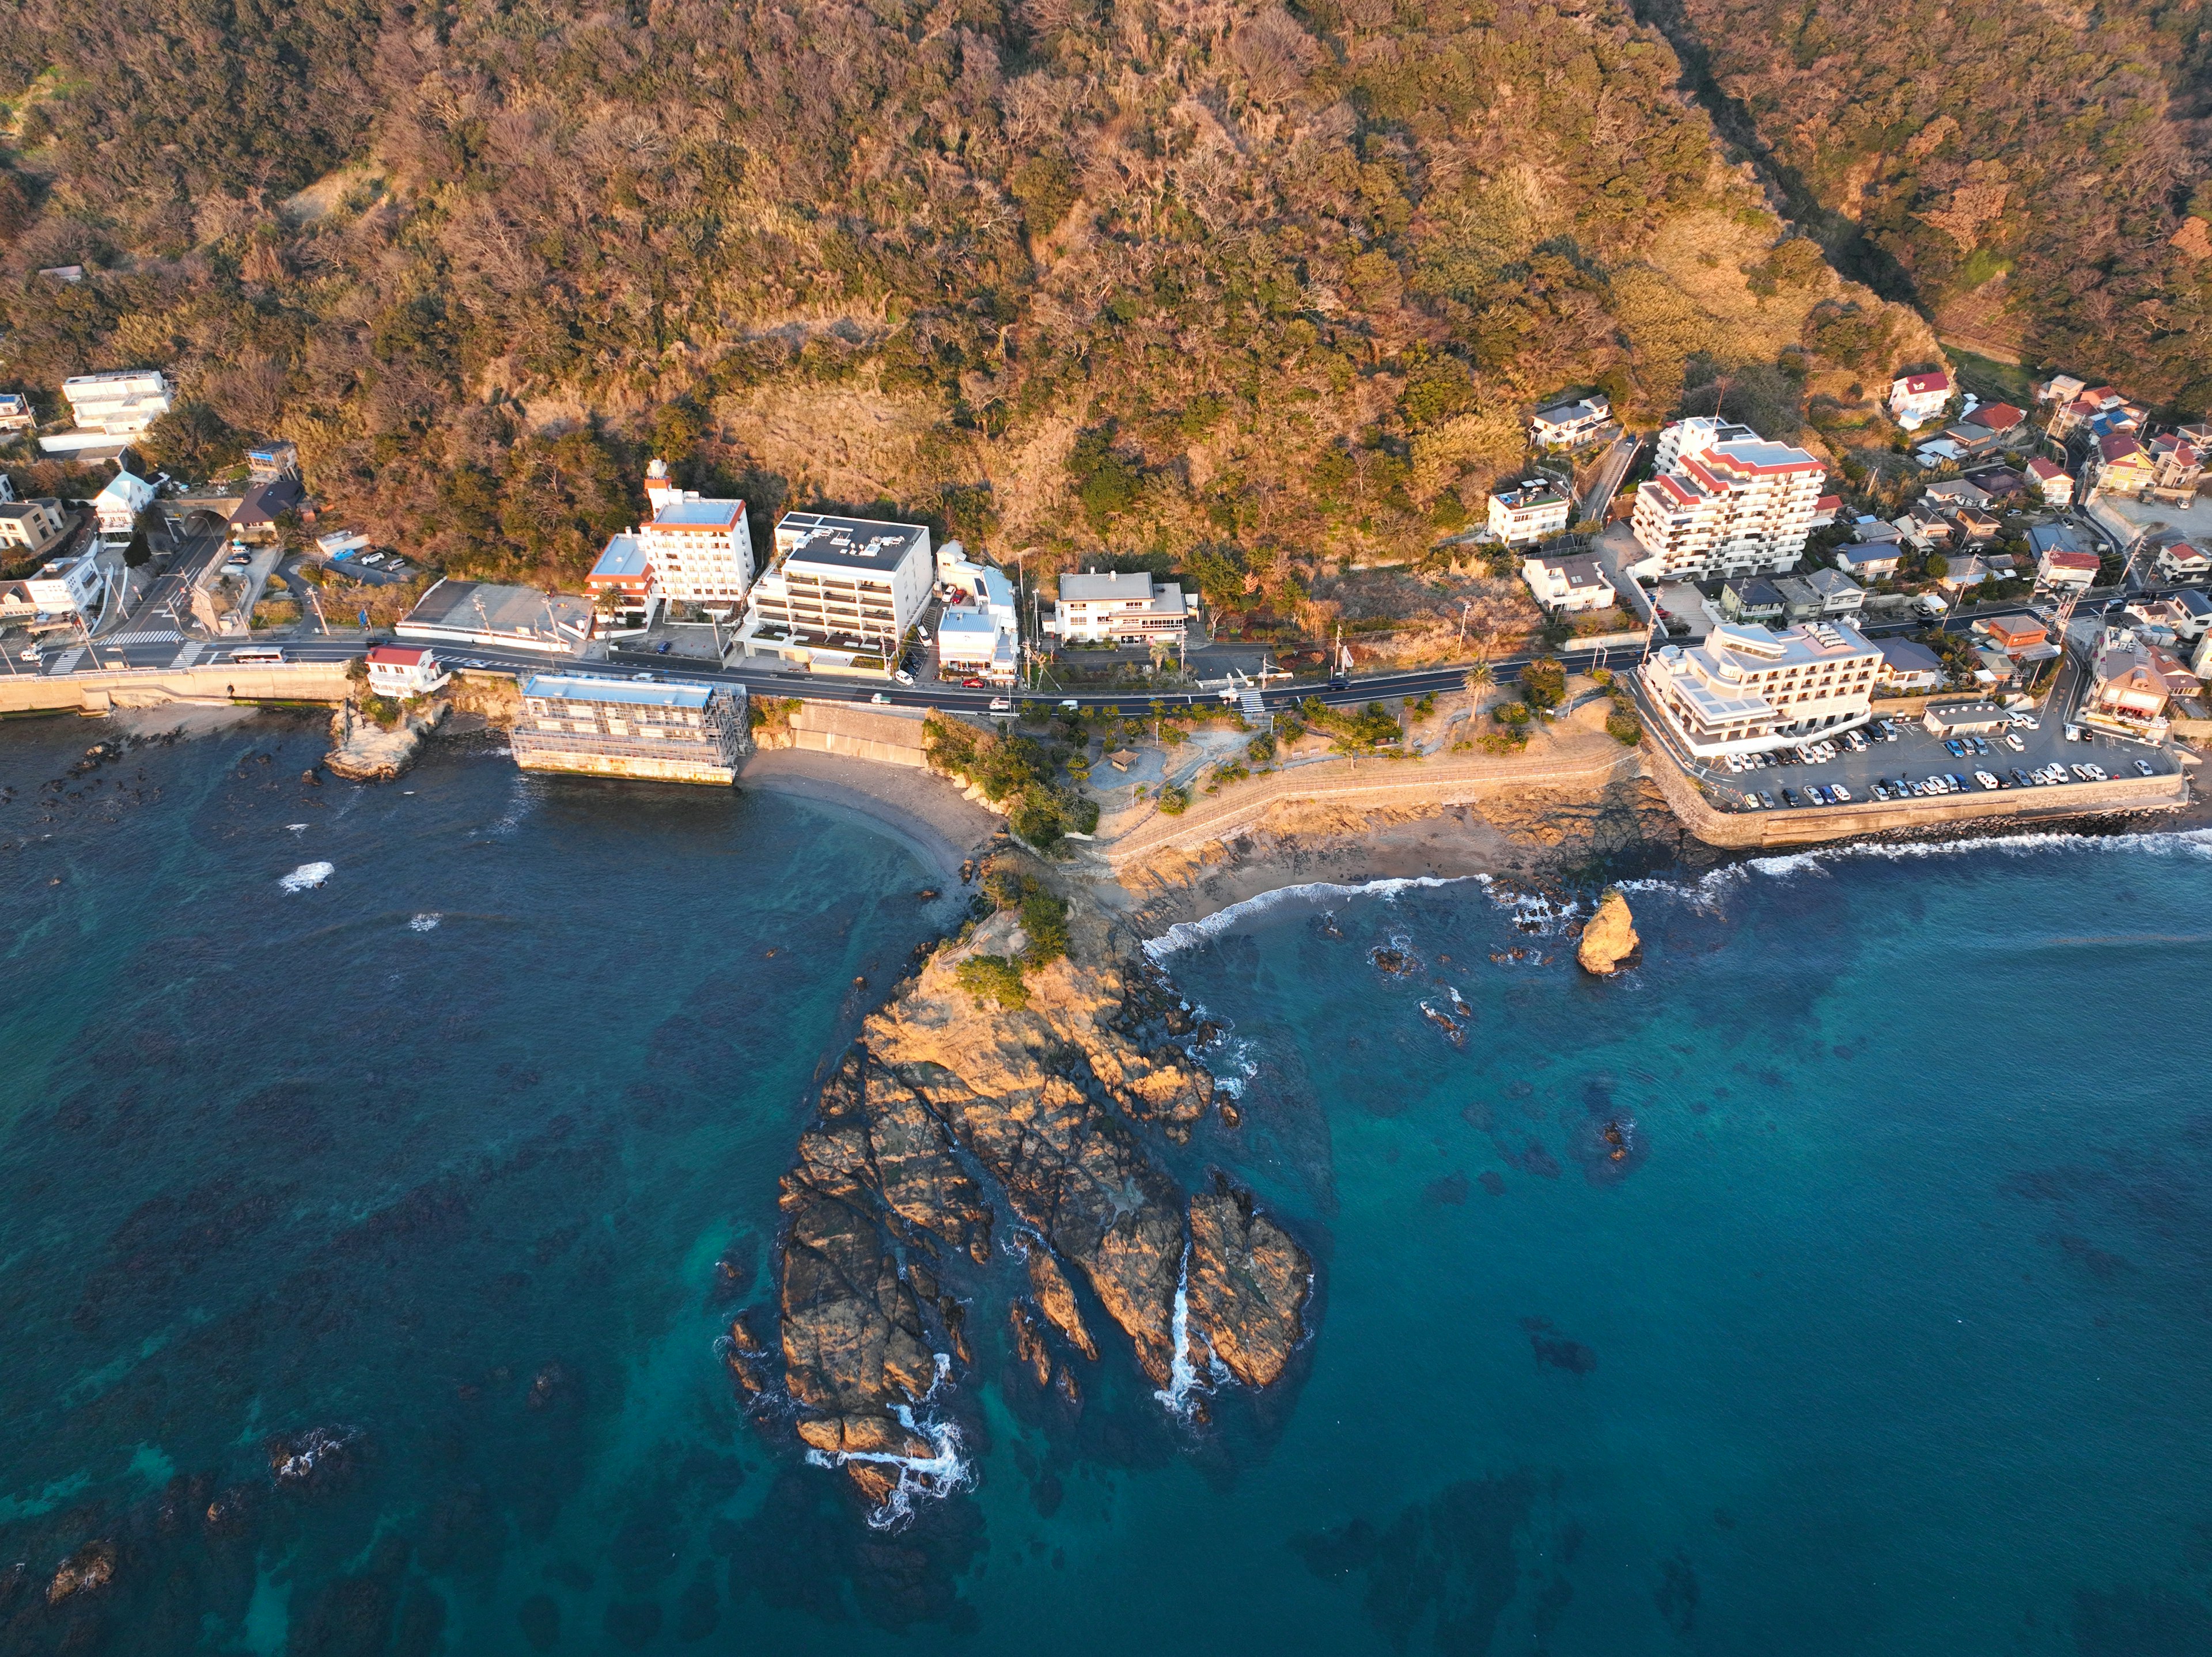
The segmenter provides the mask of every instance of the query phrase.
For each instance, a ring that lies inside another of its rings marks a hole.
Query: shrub
[[[1528,663],[1519,675],[1519,689],[1522,700],[1531,709],[1540,711],[1558,707],[1565,701],[1565,672],[1559,662],[1552,658],[1539,658]]]
[[[1158,790],[1157,802],[1159,811],[1170,816],[1179,816],[1186,810],[1189,804],[1189,795],[1187,789],[1175,785],[1164,785]]]
[[[1021,924],[1028,940],[1024,959],[1029,967],[1042,967],[1066,955],[1069,944],[1067,902],[1028,881],[1027,889],[1020,903]]]
[[[1028,994],[1018,962],[1006,956],[977,954],[961,962],[956,968],[956,981],[981,1002],[994,1003],[1006,1010],[1021,1010],[1028,1006]]]
[[[381,695],[371,694],[362,698],[360,707],[362,716],[382,729],[390,731],[397,728],[404,717],[404,710],[397,701]]]
[[[1634,713],[1616,707],[1607,717],[1605,727],[1608,734],[1625,745],[1634,746],[1640,741],[1642,734],[1640,721]]]

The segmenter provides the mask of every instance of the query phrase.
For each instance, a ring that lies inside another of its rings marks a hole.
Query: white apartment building
[[[115,545],[129,543],[140,514],[150,506],[155,496],[155,485],[127,471],[120,470],[94,498],[93,504],[102,540]]]
[[[1553,615],[1569,615],[1606,610],[1614,604],[1618,594],[1596,559],[1591,556],[1548,558],[1532,555],[1522,559],[1522,575],[1537,603]]]
[[[790,513],[780,520],[775,531],[778,561],[754,585],[739,641],[746,655],[774,655],[810,665],[887,670],[903,637],[927,603],[933,570],[928,529],[921,525],[847,519],[812,513]]]
[[[1656,452],[1658,475],[1638,488],[1631,524],[1637,539],[1657,563],[1661,579],[1697,579],[1786,572],[1796,565],[1812,530],[1826,477],[1825,465],[1802,449],[1763,439],[1747,427],[1711,419],[1691,419],[1668,426],[1660,434]]]
[[[120,371],[73,377],[64,381],[62,391],[70,405],[76,427],[84,433],[97,433],[111,437],[135,436],[144,433],[155,419],[171,410],[171,387],[161,370]]]
[[[1487,527],[1492,534],[1509,545],[1533,544],[1565,531],[1571,507],[1566,495],[1547,479],[1532,478],[1488,496]]]
[[[1054,617],[1046,623],[1046,629],[1067,642],[1146,642],[1155,638],[1180,636],[1192,618],[1180,584],[1156,582],[1146,572],[1061,574]]]
[[[97,608],[105,590],[105,582],[97,564],[97,552],[88,550],[70,558],[51,561],[27,578],[8,583],[0,610],[18,616],[27,614],[46,616],[88,614]]]
[[[1650,700],[1683,747],[1698,760],[1778,749],[1867,722],[1883,653],[1853,627],[1843,622],[1812,622],[1777,633],[1755,623],[1723,622],[1695,646],[1666,646],[1650,658],[1638,671]]]
[[[646,491],[654,515],[650,522],[611,541],[600,561],[636,561],[647,573],[648,591],[641,598],[731,609],[742,601],[753,582],[756,565],[744,501],[702,497],[696,492],[675,488],[669,481],[667,463],[657,458],[648,464]]]

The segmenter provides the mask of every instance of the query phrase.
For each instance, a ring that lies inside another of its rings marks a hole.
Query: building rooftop
[[[688,682],[646,682],[580,674],[534,674],[522,683],[523,695],[562,700],[648,707],[703,708],[721,687]]]
[[[1063,601],[1150,601],[1153,596],[1154,582],[1148,572],[1123,572],[1065,574],[1059,577],[1059,598]]]
[[[1530,479],[1494,493],[1494,497],[1510,510],[1524,510],[1566,503],[1566,495],[1548,480]]]
[[[1563,401],[1539,409],[1534,416],[1535,421],[1549,424],[1559,424],[1593,416],[1603,417],[1609,406],[1603,399],[1576,398]]]
[[[1923,395],[1937,391],[1948,394],[1951,388],[1951,380],[1947,372],[1936,371],[1930,373],[1905,376],[1902,379],[1906,393],[1911,395]]]
[[[776,526],[777,543],[787,559],[848,571],[889,573],[897,568],[910,551],[926,547],[928,533],[926,526],[877,520],[852,519],[812,513],[787,513]]]
[[[1899,673],[1942,671],[1942,662],[1931,649],[1911,639],[1886,638],[1875,642],[1887,665]]]
[[[2027,533],[2031,551],[2039,556],[2055,553],[2084,553],[2087,551],[2081,540],[2079,532],[2073,525],[2061,523],[2033,525]]]
[[[684,531],[709,531],[731,529],[742,518],[746,507],[741,500],[699,500],[671,501],[662,507],[651,522],[653,528]]]
[[[651,573],[647,556],[641,538],[632,534],[618,534],[612,536],[586,577],[587,580],[611,581],[643,579]]]
[[[234,526],[270,525],[283,512],[298,509],[303,498],[302,488],[296,479],[288,476],[252,483],[245,492],[239,507],[231,514],[230,522]]]
[[[474,633],[494,633],[540,639],[580,640],[589,636],[592,615],[586,601],[574,595],[544,593],[535,589],[442,578],[426,592],[404,620],[402,626],[426,626]]]
[[[431,654],[428,646],[408,646],[384,644],[379,644],[370,647],[367,653],[367,659],[372,663],[382,663],[398,665],[415,665]]]
[[[2046,483],[2066,475],[2065,469],[2047,458],[2037,457],[2026,463],[2027,473],[2039,482]]]
[[[948,606],[940,612],[939,632],[984,636],[994,634],[997,630],[996,622],[987,610],[968,606]]]
[[[1826,598],[1860,592],[1859,586],[1847,574],[1838,569],[1821,568],[1814,571],[1804,579],[1807,585]]]
[[[1733,590],[1740,607],[1752,609],[1780,609],[1784,603],[1783,596],[1771,581],[1761,577],[1741,577],[1729,580],[1724,585],[1724,592]]]

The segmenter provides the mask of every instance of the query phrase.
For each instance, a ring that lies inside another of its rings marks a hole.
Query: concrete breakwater
[[[65,712],[99,716],[118,708],[154,707],[172,702],[343,702],[350,689],[344,661],[324,663],[219,664],[202,667],[83,671],[63,675],[0,674],[0,715]]]
[[[1954,823],[2038,820],[2180,809],[2190,802],[2186,774],[2128,778],[2023,791],[2015,789],[1887,802],[1865,801],[1840,805],[1755,811],[1723,811],[1708,801],[1669,757],[1646,740],[1645,768],[1679,819],[1701,841],[1717,847],[1744,850],[1778,848],[1900,830],[1919,830]]]

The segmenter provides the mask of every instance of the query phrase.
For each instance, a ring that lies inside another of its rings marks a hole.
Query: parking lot
[[[1734,774],[1720,768],[1713,780],[1720,804],[1744,810],[1791,808],[1832,804],[1862,804],[1898,798],[1900,780],[1909,798],[1962,792],[1978,793],[2020,789],[2057,795],[2069,786],[2098,779],[2079,775],[2074,767],[2097,768],[2112,779],[2142,776],[2139,764],[2147,764],[2154,775],[2172,775],[2179,763],[2167,750],[2099,735],[2069,742],[2061,717],[2028,713],[2035,726],[2015,724],[1967,737],[1942,737],[1929,732],[1917,719],[1881,717],[1854,734],[1865,744],[1857,748],[1844,737],[1830,737],[1819,752],[1834,756],[1806,762],[1795,749],[1772,756],[1773,763]],[[2055,765],[2063,772],[2063,781],[2038,782]],[[1996,779],[1999,790],[1988,790],[1978,772]]]

